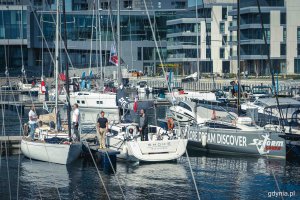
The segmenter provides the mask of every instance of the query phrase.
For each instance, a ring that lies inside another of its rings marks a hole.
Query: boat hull
[[[48,162],[60,164],[68,164],[72,162],[78,158],[81,152],[82,148],[82,143],[66,144],[56,144],[46,143],[38,141],[31,141],[24,139],[22,139],[21,144],[21,150],[23,154],[27,157],[31,159]]]
[[[109,148],[121,152],[117,156],[121,159],[134,162],[163,162],[168,161],[175,160],[182,156],[185,153],[187,144],[187,139],[166,140],[148,141],[138,141],[134,140],[130,141],[124,141],[120,139],[112,137],[108,139]]]
[[[286,158],[286,143],[284,139],[280,137],[280,134],[276,132],[266,131],[245,131],[225,129],[219,130],[211,128],[197,128],[191,127],[187,132],[187,137],[189,141],[187,148],[190,150],[196,150],[210,152],[214,153],[229,154],[242,154],[252,156],[262,156],[269,157]]]
[[[140,162],[163,162],[168,161],[175,160],[182,156],[185,153],[187,144],[187,140],[185,139],[178,139],[176,140],[170,140],[148,141],[129,141],[127,142],[128,154],[129,156],[137,158]]]

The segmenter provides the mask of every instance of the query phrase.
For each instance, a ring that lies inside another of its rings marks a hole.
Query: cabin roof
[[[299,107],[300,109],[300,102],[291,98],[278,98],[279,103],[279,107],[284,109],[285,108],[292,108]],[[276,98],[260,98],[262,99],[258,99],[258,101],[266,105],[265,109],[272,108],[277,108],[277,103]]]

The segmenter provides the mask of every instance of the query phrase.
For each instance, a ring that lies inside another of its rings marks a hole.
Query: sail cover
[[[129,99],[124,88],[122,88],[124,87],[120,88],[117,90],[116,99],[117,97],[116,101],[117,99],[117,105],[122,108],[128,108],[129,102],[130,104]]]

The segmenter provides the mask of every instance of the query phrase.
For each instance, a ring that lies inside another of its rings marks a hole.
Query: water
[[[189,158],[201,199],[269,199],[269,196],[275,196],[279,190],[295,196],[291,197],[285,197],[285,199],[300,199],[300,161],[270,160],[263,158],[240,157],[204,154],[199,154]],[[108,199],[103,186],[93,162],[84,159],[80,159],[68,166],[35,161],[31,161],[21,155],[7,157],[3,154],[0,159],[0,199],[80,199]],[[122,194],[118,184],[117,177],[120,183],[126,199],[192,199],[197,199],[197,196],[190,169],[187,157],[182,157],[177,162],[167,163],[145,164],[139,165],[135,163],[117,163],[117,176],[111,175],[107,175],[100,171],[100,174],[107,189],[110,199],[122,199]],[[14,111],[9,111],[5,110],[4,120],[5,124],[5,131],[1,134],[12,135],[19,135],[20,123],[17,113]],[[163,118],[166,108],[163,107],[156,110],[157,117]],[[92,116],[99,111],[92,112],[81,110],[87,116]],[[150,110],[148,114],[153,122],[154,110]],[[23,122],[27,120],[27,111],[23,118],[21,118]],[[3,119],[0,115],[1,123]],[[192,155],[193,151],[188,154]],[[273,199],[281,199],[278,197]]]
[[[300,177],[299,173],[300,167],[299,163],[280,160],[269,160],[262,158],[250,158],[200,155],[197,157],[190,157],[191,164],[195,177],[201,199],[266,199],[271,192],[278,191],[276,184],[277,181],[281,191],[290,192],[295,192],[296,196],[288,199],[299,199],[300,193]],[[69,166],[45,163],[46,162],[31,161],[20,155],[20,163],[18,156],[11,156],[7,158],[1,157],[0,174],[0,193],[1,199],[18,199],[60,199],[103,199],[108,199],[94,165],[89,161],[81,159],[73,163]],[[197,199],[197,196],[186,157],[183,157],[175,163],[145,164],[142,165],[121,163],[117,163],[117,175],[126,199]],[[108,191],[108,194],[111,199],[122,199],[122,194],[115,176],[105,174],[100,172],[101,176]],[[8,189],[10,184],[11,190],[10,194]],[[9,171],[6,168],[8,163]],[[273,177],[274,172],[276,179]],[[10,176],[8,180],[8,172]]]

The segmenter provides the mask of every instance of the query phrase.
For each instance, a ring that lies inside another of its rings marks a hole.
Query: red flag
[[[135,97],[135,101],[133,107],[134,112],[137,112],[138,108],[138,99],[139,98]]]
[[[45,85],[45,81],[43,79],[41,82],[41,90],[42,94],[45,94],[46,90]]]
[[[109,61],[113,64],[117,66],[118,66],[118,57],[114,43],[113,45],[112,43],[110,53],[110,57]]]
[[[59,75],[59,79],[63,81],[66,81],[66,75],[64,73],[60,73]]]

